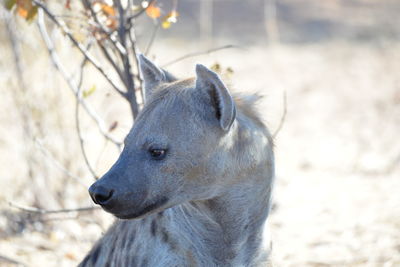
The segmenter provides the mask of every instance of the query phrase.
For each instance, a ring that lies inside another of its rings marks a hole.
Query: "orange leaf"
[[[37,6],[33,6],[32,1],[33,0],[16,0],[17,10],[18,15],[26,19],[27,20],[32,20],[35,16],[37,13]]]
[[[161,15],[161,9],[158,7],[153,3],[151,5],[146,8],[146,13],[150,18],[154,18],[155,19],[160,17]]]
[[[118,27],[118,22],[115,18],[111,17],[107,19],[106,22],[106,26],[111,29],[115,29],[114,30]]]
[[[116,11],[114,7],[110,5],[103,3],[100,1],[93,1],[92,6],[95,13],[97,13],[101,11],[104,15],[109,16],[114,16],[116,15]]]
[[[29,0],[17,0],[16,5],[17,3],[17,11],[20,16],[26,19],[30,10],[32,7],[32,2]]]
[[[28,12],[27,10],[23,8],[18,6],[17,11],[18,13],[21,17],[26,18],[28,13]]]
[[[71,0],[66,0],[65,4],[65,8],[71,10]]]
[[[101,6],[101,10],[107,15],[111,16],[115,16],[116,14],[116,13],[115,9],[111,6],[106,4],[102,4]]]
[[[76,260],[77,258],[75,254],[71,252],[66,252],[64,256],[69,259],[72,260]]]
[[[103,24],[109,28],[112,29],[116,29],[118,26],[118,22],[116,16],[117,12],[115,8],[111,5],[106,4],[99,1],[95,1],[92,3],[93,9],[98,15],[97,15],[99,20],[101,24]]]

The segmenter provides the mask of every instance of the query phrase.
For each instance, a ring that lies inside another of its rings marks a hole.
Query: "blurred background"
[[[273,242],[272,263],[277,266],[400,266],[400,83],[400,2],[395,0],[254,0],[250,1],[230,0],[160,0],[145,4],[140,1],[133,1],[138,12],[150,4],[151,8],[135,19],[136,48],[179,77],[194,76],[194,64],[201,63],[218,70],[235,91],[264,96],[258,108],[271,132],[275,133],[276,179],[273,211],[269,219]],[[32,1],[24,0],[9,9],[10,0],[0,6],[0,108],[0,257],[0,266],[75,266],[114,219],[102,210],[94,209],[87,191],[95,176],[101,176],[118,157],[119,150],[110,139],[121,142],[133,124],[129,103],[116,92],[94,66],[84,63],[82,55],[64,32],[46,17],[42,18],[54,48],[44,42],[39,30],[40,14],[31,17],[23,12],[29,9],[18,4],[34,5]],[[46,5],[71,31],[76,40],[87,45],[93,39],[100,40],[84,15],[80,1],[48,1]],[[112,78],[119,78],[97,46],[89,52]],[[92,110],[97,122],[78,104],[70,83],[79,85],[81,98]],[[105,7],[113,1],[98,1],[106,14]],[[92,170],[89,170],[82,151],[82,146]]]

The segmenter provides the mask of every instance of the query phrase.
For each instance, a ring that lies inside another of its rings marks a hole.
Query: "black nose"
[[[102,205],[106,205],[112,197],[114,190],[110,189],[100,185],[98,186],[95,184],[93,184],[89,189],[89,193],[93,201],[97,204]]]

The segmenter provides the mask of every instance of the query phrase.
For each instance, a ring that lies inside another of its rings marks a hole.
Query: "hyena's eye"
[[[164,149],[156,149],[153,148],[149,149],[149,152],[152,158],[158,160],[164,159],[166,154],[166,150]]]

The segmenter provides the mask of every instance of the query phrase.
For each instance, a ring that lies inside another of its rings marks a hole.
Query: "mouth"
[[[105,210],[110,213],[111,213],[115,216],[120,219],[137,219],[144,216],[145,215],[159,209],[167,203],[169,199],[166,197],[162,197],[156,201],[140,210],[136,212],[130,213],[116,213],[111,211]]]

